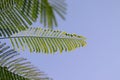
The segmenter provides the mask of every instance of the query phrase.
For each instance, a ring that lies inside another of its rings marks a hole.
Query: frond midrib
[[[45,37],[33,36],[17,36],[13,37],[4,37],[0,38],[1,39],[8,39],[21,38],[44,38],[57,39],[65,39],[78,40],[83,40],[83,38],[79,39],[74,37],[72,38],[73,37],[68,38],[64,37]]]

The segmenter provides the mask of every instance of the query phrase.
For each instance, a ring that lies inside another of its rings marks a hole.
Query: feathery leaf
[[[82,46],[82,47],[86,45],[85,38],[82,36],[81,36],[74,34],[67,34],[66,32],[56,31],[50,29],[34,28],[30,28],[25,31],[22,31],[13,35],[9,37],[3,37],[3,38],[1,37],[0,39],[10,39],[14,49],[16,50],[16,49],[18,50],[23,49],[23,50],[27,48],[31,51],[29,52],[38,52],[49,53],[53,53],[58,51],[62,52],[63,51],[69,51],[73,50],[78,47]]]
[[[50,1],[46,0],[1,0],[0,3],[0,32],[7,32],[7,36],[11,36],[10,35],[15,33],[26,29],[27,27],[28,29],[28,25],[30,25],[34,22],[35,22],[38,17],[40,16],[40,20],[44,25],[45,26],[52,28],[53,26],[57,26],[57,20],[56,22],[55,12],[59,14],[63,19],[65,14],[66,8],[64,0],[63,2],[59,0],[55,1],[57,0],[48,0]]]
[[[49,78],[45,76],[43,72],[40,71],[24,58],[19,57],[19,53],[18,53],[12,49],[11,50],[9,46],[5,46],[7,45],[5,43],[1,43],[0,41],[0,80],[49,80]]]

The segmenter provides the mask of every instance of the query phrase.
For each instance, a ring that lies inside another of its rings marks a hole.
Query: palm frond
[[[3,37],[3,38],[1,37],[0,39],[10,39],[13,46],[16,51],[16,49],[18,50],[23,49],[23,50],[27,48],[31,51],[29,52],[38,52],[49,53],[53,53],[57,51],[61,51],[59,52],[65,51],[69,51],[73,50],[78,47],[82,46],[82,47],[86,45],[85,38],[82,36],[81,36],[74,34],[67,34],[66,32],[56,31],[49,29],[34,28],[30,28],[25,31],[21,31],[23,32],[17,33],[15,34],[10,37]]]
[[[21,12],[26,15],[26,17],[30,18],[33,22],[34,21],[37,19],[39,13],[40,15],[40,20],[42,24],[43,22],[44,26],[46,26],[50,27],[57,26],[57,20],[56,22],[55,12],[58,13],[59,16],[63,19],[65,19],[64,16],[66,12],[66,5],[64,0],[60,1],[62,0],[18,0],[20,1],[16,0],[15,0],[17,4],[18,10],[19,8]]]
[[[12,49],[11,50],[9,46],[5,46],[7,45],[4,43],[0,43],[0,80],[49,80],[49,78],[47,77],[45,77],[44,73],[40,71],[24,58],[22,58],[18,55],[20,54],[18,53]]]
[[[40,20],[44,25],[45,26],[51,27],[56,26],[57,26],[57,20],[56,22],[55,12],[57,12],[60,16],[64,18],[64,14],[66,10],[64,0],[63,2],[59,0],[55,1],[57,0],[49,0],[51,1],[45,0],[1,0],[0,5],[0,32],[6,32],[4,31],[8,32],[8,36],[15,33],[16,32],[18,32],[26,29],[27,27],[28,29],[28,25],[30,25],[34,22],[35,22],[38,17],[40,16]]]
[[[58,16],[59,14],[62,19],[65,19],[64,14],[65,16],[66,10],[66,6],[65,8],[66,5],[64,1],[65,0],[60,1],[62,0],[41,0],[40,4],[41,2],[40,8],[41,20],[40,18],[42,24],[43,23],[45,27],[46,25],[51,27],[56,26],[57,26],[57,22],[55,16],[55,12],[58,13]]]
[[[6,67],[1,67],[0,65],[0,80],[30,80],[26,78],[25,78],[22,76],[20,76],[9,71]]]

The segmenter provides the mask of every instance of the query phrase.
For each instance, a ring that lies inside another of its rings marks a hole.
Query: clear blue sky
[[[85,36],[87,39],[87,46],[84,48],[79,48],[74,51],[70,52],[65,52],[61,55],[62,54],[57,53],[54,55],[46,55],[41,53],[39,54],[23,54],[23,56],[28,58],[28,60],[32,62],[35,65],[42,71],[43,71],[55,80],[120,80],[120,0],[66,0],[67,4],[68,4],[67,8],[68,8],[66,17],[66,21],[61,21],[63,20],[59,19],[59,26],[57,29],[68,32],[69,33],[76,33]]]

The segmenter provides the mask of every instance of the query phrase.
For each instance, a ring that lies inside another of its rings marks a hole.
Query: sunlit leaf
[[[4,38],[1,37],[0,39],[10,39],[12,44],[14,48],[14,49],[18,50],[22,49],[26,50],[24,49],[28,48],[30,52],[37,52],[50,53],[54,53],[58,51],[62,52],[65,51],[70,51],[75,49],[79,47],[82,47],[86,45],[85,38],[82,36],[81,36],[74,34],[69,34],[65,32],[59,31],[55,31],[50,29],[34,28],[30,28],[25,31],[22,31],[13,35],[10,37],[4,37],[6,38],[2,37]]]

